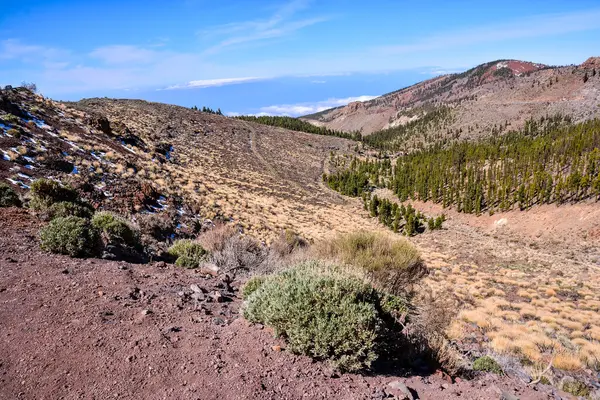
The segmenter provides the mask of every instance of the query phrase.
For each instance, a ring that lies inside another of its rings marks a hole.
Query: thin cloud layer
[[[217,79],[197,80],[189,81],[188,83],[180,85],[173,85],[166,88],[165,90],[184,89],[194,89],[203,88],[224,86],[229,85],[239,84],[264,80],[267,78],[251,77],[241,77],[239,78],[225,78]]]
[[[363,95],[363,96],[340,98],[332,98],[314,103],[306,103],[290,104],[274,105],[260,108],[259,112],[254,115],[259,116],[287,116],[296,117],[306,115],[323,111],[328,109],[347,105],[349,103],[358,101],[362,102],[372,100],[378,96]],[[239,113],[230,113],[231,116],[239,115]]]

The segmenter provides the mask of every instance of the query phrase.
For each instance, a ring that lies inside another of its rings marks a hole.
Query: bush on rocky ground
[[[18,195],[10,185],[4,183],[0,183],[0,207],[20,207],[22,204],[20,199]]]
[[[493,358],[489,356],[484,356],[477,359],[473,362],[473,370],[478,371],[489,372],[502,375],[503,371],[499,363]]]
[[[566,377],[562,379],[559,385],[561,390],[563,391],[582,398],[586,398],[590,395],[591,391],[589,387],[584,383],[574,378],[570,377]]]
[[[317,360],[328,360],[336,367],[344,371],[356,371],[369,368],[380,355],[386,341],[387,329],[392,319],[382,305],[383,295],[360,279],[343,272],[340,268],[313,261],[300,264],[282,272],[262,278],[255,278],[249,282],[244,290],[247,299],[243,311],[244,317],[252,322],[265,324],[274,328],[276,334],[285,338],[290,349],[294,352],[308,355]],[[408,304],[397,303],[399,307],[408,308]]]
[[[92,256],[98,254],[99,246],[98,233],[89,220],[82,218],[73,216],[56,218],[50,222],[47,226],[43,227],[40,232],[41,245],[42,249],[55,253],[68,255],[72,257],[81,257]]]
[[[139,226],[140,232],[143,235],[158,241],[166,241],[175,231],[175,225],[172,219],[168,215],[158,214],[139,214],[136,218],[137,225]]]
[[[266,278],[263,276],[254,276],[247,281],[242,288],[242,296],[244,300],[248,299],[250,295],[260,288],[261,285],[265,282]]]
[[[355,273],[368,279],[376,288],[396,294],[405,293],[408,288],[422,279],[428,271],[416,248],[404,238],[397,238],[387,234],[361,231],[347,234],[341,234],[331,240],[323,242],[316,246],[316,254],[322,258],[335,260],[342,263],[352,269]]]
[[[68,201],[60,201],[62,202],[55,203],[46,208],[44,211],[40,211],[39,215],[45,220],[51,220],[55,218],[73,216],[89,219],[91,218],[94,212],[93,208],[87,204],[67,202]]]
[[[207,251],[198,243],[188,239],[182,239],[176,241],[168,250],[168,254],[175,259],[175,265],[188,268],[196,268],[206,261],[209,255]]]
[[[47,203],[48,206],[58,202],[76,202],[79,198],[77,192],[73,189],[69,187],[61,185],[60,183],[50,179],[43,178],[35,181],[31,184],[31,191],[32,199],[36,199],[40,202]]]
[[[131,223],[124,218],[111,212],[103,211],[95,214],[92,219],[91,223],[102,235],[104,241],[108,243],[121,244],[133,247],[139,247],[140,243],[139,232],[135,229]]]
[[[37,180],[32,183],[30,192],[31,198],[29,202],[29,208],[35,211],[40,218],[44,220],[50,220],[57,217],[75,216],[85,218],[90,218],[94,211],[93,207],[79,198],[77,191],[70,187],[61,185],[60,183],[49,179],[42,178]]]

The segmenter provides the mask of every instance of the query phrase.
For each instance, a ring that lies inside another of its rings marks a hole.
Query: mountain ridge
[[[305,121],[331,129],[345,131],[360,131],[364,135],[396,127],[421,118],[439,107],[449,107],[452,111],[453,121],[445,126],[448,132],[461,131],[462,138],[475,138],[491,134],[492,127],[508,123],[514,129],[522,128],[526,120],[559,114],[572,116],[575,121],[583,121],[600,115],[600,111],[596,106],[600,98],[600,74],[595,71],[600,66],[599,57],[592,57],[580,65],[564,66],[559,67],[517,60],[498,60],[485,63],[463,72],[438,76],[386,94],[366,102],[353,102],[344,107],[327,110],[300,118]],[[434,133],[430,130],[423,133]]]

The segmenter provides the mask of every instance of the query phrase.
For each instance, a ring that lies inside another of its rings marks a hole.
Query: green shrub
[[[81,257],[90,256],[96,254],[98,250],[98,234],[94,227],[91,226],[89,220],[74,216],[56,218],[52,221],[40,231],[41,246],[44,250],[56,253],[69,255],[73,257]]]
[[[139,234],[126,219],[110,212],[102,211],[104,212],[99,212],[94,215],[91,222],[93,227],[103,234],[107,241],[113,243],[123,243],[130,246],[135,246],[139,245]]]
[[[590,389],[586,384],[582,382],[569,377],[569,379],[565,379],[561,386],[561,390],[571,394],[578,397],[586,397],[590,395]]]
[[[489,356],[484,356],[475,360],[473,364],[473,370],[478,371],[490,372],[497,374],[502,374],[503,370],[496,360]]]
[[[79,203],[75,203],[63,201],[53,204],[45,210],[45,212],[47,219],[51,220],[55,218],[73,216],[89,219],[93,216],[93,209],[90,205]]]
[[[20,207],[22,204],[20,199],[18,195],[12,187],[4,183],[0,183],[0,207]]]
[[[205,261],[209,253],[198,243],[188,239],[182,239],[176,241],[168,250],[168,254],[176,258],[175,265],[187,268],[197,268],[201,263]]]
[[[78,202],[79,198],[77,193],[74,189],[62,185],[58,182],[48,179],[43,178],[35,181],[31,184],[31,191],[32,199],[29,204],[30,208],[36,211],[45,211],[53,204],[61,202]]]
[[[261,285],[265,282],[266,278],[262,276],[255,276],[251,278],[245,283],[245,284],[242,289],[242,295],[243,299],[248,299],[250,295],[260,288]]]
[[[20,119],[20,118],[12,114],[9,113],[2,116],[2,120],[6,122],[11,124],[15,124],[19,123]]]
[[[330,241],[323,243],[316,249],[320,256],[336,260],[354,268],[355,272],[369,280],[375,287],[394,294],[404,294],[409,286],[417,282],[425,276],[428,271],[420,257],[418,250],[409,242],[402,238],[397,238],[387,234],[363,231],[340,235]]]
[[[271,326],[277,334],[285,338],[291,351],[308,355],[317,360],[328,360],[336,367],[344,371],[354,371],[369,368],[374,360],[378,358],[386,333],[385,316],[380,304],[381,296],[377,291],[357,278],[346,274],[339,268],[324,265],[318,262],[308,262],[277,274],[266,277],[261,285],[252,292],[255,283],[251,284],[250,294],[243,309],[243,315],[249,321]]]

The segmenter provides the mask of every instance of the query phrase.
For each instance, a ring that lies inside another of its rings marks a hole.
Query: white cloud
[[[343,106],[349,103],[358,101],[362,102],[372,100],[378,96],[373,96],[363,95],[363,96],[343,98],[332,98],[314,103],[304,103],[292,104],[274,105],[260,108],[260,109],[256,116],[266,115],[283,116],[289,116],[296,117],[323,111],[331,108]]]
[[[180,89],[189,89],[200,88],[217,87],[221,86],[239,84],[258,81],[267,79],[266,78],[252,77],[241,77],[239,78],[228,78],[214,79],[198,80],[194,80],[182,85],[175,85],[167,87],[165,90]]]
[[[223,25],[215,26],[199,32],[198,36],[205,39],[221,37],[219,42],[205,50],[204,54],[213,54],[221,51],[226,48],[231,46],[277,38],[289,35],[299,30],[328,20],[330,18],[321,16],[306,18],[295,18],[297,13],[307,8],[309,4],[313,0],[292,0],[281,7],[269,18],[265,20],[236,22]]]

